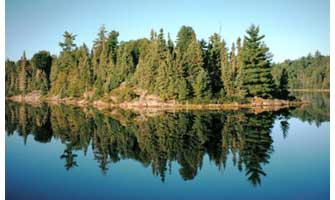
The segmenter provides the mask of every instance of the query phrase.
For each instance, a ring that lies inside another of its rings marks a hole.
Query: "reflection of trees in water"
[[[300,92],[297,92],[293,93],[295,96],[304,98],[304,99],[309,101],[310,103],[302,108],[298,108],[292,112],[292,116],[296,117],[300,119],[305,122],[306,121],[311,124],[311,123],[315,123],[318,127],[320,126],[322,122],[328,122],[330,119],[330,94],[327,92],[303,92],[305,93]]]
[[[180,166],[179,172],[184,180],[193,180],[202,166],[204,155],[208,154],[209,158],[220,170],[224,171],[229,156],[231,156],[233,165],[244,172],[249,181],[254,185],[261,184],[261,177],[266,175],[263,169],[264,164],[268,163],[272,152],[272,140],[270,132],[276,116],[281,113],[265,112],[257,115],[243,111],[236,111],[218,112],[214,111],[202,112],[191,112],[165,113],[152,117],[140,118],[138,114],[122,111],[114,111],[110,114],[104,114],[88,107],[84,112],[77,108],[66,106],[50,106],[33,107],[26,105],[19,105],[7,102],[6,107],[6,130],[9,135],[13,134],[15,130],[25,139],[29,133],[34,135],[35,140],[41,142],[50,142],[52,137],[57,138],[65,145],[65,149],[60,158],[64,160],[66,169],[70,169],[81,164],[77,164],[75,151],[83,151],[86,156],[87,148],[92,148],[94,157],[103,173],[107,173],[109,164],[125,159],[133,159],[139,161],[146,167],[151,166],[153,174],[159,176],[163,182],[167,174],[171,169],[171,162],[176,161]],[[281,119],[288,119],[289,113],[285,113]]]
[[[64,152],[60,157],[61,159],[65,159],[65,163],[64,168],[65,166],[66,170],[68,170],[77,166],[78,166],[76,160],[75,162],[75,157],[76,159],[77,155],[73,153],[72,144],[70,143],[67,144],[66,145],[66,150],[65,148]]]

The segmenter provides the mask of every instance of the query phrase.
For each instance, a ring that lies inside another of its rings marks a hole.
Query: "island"
[[[65,31],[63,41],[58,44],[62,49],[59,55],[52,55],[47,51],[43,50],[38,52],[29,60],[24,52],[20,60],[16,62],[6,59],[6,99],[22,102],[36,103],[46,101],[53,103],[73,104],[80,106],[86,106],[90,105],[102,108],[119,107],[127,109],[142,108],[181,109],[221,109],[263,107],[284,107],[301,105],[309,102],[290,94],[290,88],[305,88],[306,76],[300,77],[299,71],[293,71],[291,66],[294,61],[287,60],[282,63],[272,63],[272,55],[266,44],[258,26],[251,25],[242,40],[239,36],[229,49],[220,33],[215,33],[207,40],[198,40],[192,26],[182,26],[178,32],[176,42],[172,41],[169,33],[167,39],[162,28],[158,33],[151,29],[150,38],[118,42],[119,33],[113,30],[108,33],[103,25],[100,29],[97,38],[93,43],[91,51],[85,43],[78,47],[75,43],[76,35]],[[318,78],[312,82],[313,86],[307,85],[322,90],[329,88],[329,75],[319,78],[319,74],[312,75]],[[328,72],[329,70],[329,57],[322,56],[317,50],[314,57],[310,55],[304,60],[314,59],[324,63],[328,58]],[[312,69],[313,73],[318,70]]]

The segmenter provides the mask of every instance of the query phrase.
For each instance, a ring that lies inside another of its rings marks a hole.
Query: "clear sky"
[[[219,32],[221,26],[221,34],[229,45],[239,36],[243,36],[247,28],[253,23],[260,26],[261,33],[266,35],[265,41],[274,56],[274,62],[296,58],[306,55],[310,52],[314,52],[318,49],[323,54],[329,54],[330,44],[329,0],[215,0],[171,0],[167,1],[149,0],[16,0],[6,0],[6,57],[12,59],[19,59],[24,49],[29,57],[40,50],[48,50],[53,54],[57,54],[61,50],[57,43],[62,40],[62,34],[66,30],[77,35],[76,43],[81,45],[84,41],[90,48],[97,34],[99,27],[104,24],[108,30],[116,30],[120,32],[119,40],[126,40],[149,37],[151,28],[157,30],[162,27],[166,32],[170,32],[173,40],[182,24],[192,26],[196,32],[198,40],[202,38],[207,39],[212,33]]]

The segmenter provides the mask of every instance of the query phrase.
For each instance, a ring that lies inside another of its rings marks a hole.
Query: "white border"
[[[334,105],[334,77],[335,69],[334,71],[334,66],[335,62],[334,58],[335,44],[334,46],[335,38],[334,40],[335,29],[334,31],[335,25],[335,14],[334,10],[335,8],[335,4],[334,0],[330,0],[330,79],[330,103],[331,101]],[[335,131],[334,122],[334,106],[333,108],[331,104],[330,107],[330,158],[330,198],[331,200],[335,200],[335,192],[334,194],[335,186],[335,145],[334,141],[335,137],[334,135]]]
[[[0,0],[0,38],[1,38],[0,42],[1,46],[0,51],[1,73],[0,73],[2,77],[0,80],[1,80],[0,84],[2,87],[1,91],[0,89],[1,95],[1,100],[1,104],[0,108],[1,112],[1,122],[0,124],[2,132],[1,131],[0,146],[0,175],[1,179],[0,184],[0,199],[5,199],[5,0]]]
[[[0,44],[1,46],[0,51],[1,73],[2,77],[1,79],[0,85],[2,85],[1,94],[1,104],[0,109],[2,114],[0,126],[2,131],[0,141],[0,195],[0,199],[5,199],[5,120],[4,116],[5,112],[5,65],[4,67],[5,59],[5,0],[0,0]],[[334,66],[335,62],[334,58],[335,48],[335,41],[334,36],[335,32],[334,27],[335,29],[335,0],[330,0],[330,74],[331,78],[330,85],[330,102],[335,102],[334,93],[334,89],[335,85],[334,83],[335,71]],[[330,199],[335,200],[335,145],[334,141],[335,139],[335,128],[334,107],[330,106],[330,169]]]

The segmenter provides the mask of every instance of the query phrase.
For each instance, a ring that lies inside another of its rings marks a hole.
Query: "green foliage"
[[[288,76],[288,87],[291,89],[330,89],[330,57],[322,55],[317,51],[314,55],[309,54],[309,55],[300,58],[295,60],[286,60],[283,62],[274,64],[272,72],[274,78],[278,84],[281,76],[281,70],[286,69]]]
[[[11,96],[21,94],[26,94],[35,91],[37,91],[44,95],[48,93],[50,86],[49,76],[52,59],[50,56],[49,52],[45,51],[41,51],[35,54],[31,60],[28,60],[24,52],[20,60],[16,63],[6,59],[5,66],[6,70],[6,74],[5,81],[6,79],[6,84],[5,88],[6,96]]]
[[[112,95],[117,97],[117,103],[128,102],[129,102],[139,97],[133,90],[135,90],[131,87],[127,87],[121,86],[122,87],[118,88],[112,92]]]
[[[52,62],[52,57],[51,57],[49,52],[45,51],[39,51],[38,53],[34,54],[31,60],[33,65],[38,69],[40,69],[49,73],[50,71],[51,66]]]
[[[73,35],[73,34],[66,31],[65,31],[63,35],[64,39],[64,42],[59,42],[59,46],[64,50],[62,51],[70,51],[75,47],[77,46],[74,43],[74,42],[76,35]]]
[[[237,95],[236,95],[237,97],[242,99],[245,98],[245,97],[247,93],[245,87],[243,86],[244,82],[245,76],[243,68],[244,64],[243,57],[244,59],[243,52],[243,47],[241,44],[241,40],[242,39],[238,38],[236,44],[237,42],[237,58],[236,62],[237,72],[235,86],[236,84]]]
[[[280,79],[279,81],[278,94],[278,98],[287,99],[288,99],[289,95],[288,86],[288,74],[285,68],[284,68],[281,73]]]
[[[182,103],[188,102],[192,103],[242,101],[249,97],[257,96],[265,98],[273,98],[279,96],[284,99],[290,99],[287,88],[329,88],[329,57],[323,56],[318,53],[313,56],[304,57],[297,61],[286,61],[272,68],[270,52],[263,41],[264,36],[259,34],[259,28],[253,25],[247,30],[247,34],[242,41],[239,37],[228,50],[225,42],[218,33],[214,33],[207,42],[203,40],[198,41],[194,30],[187,26],[182,26],[178,32],[176,45],[169,36],[165,38],[164,30],[160,29],[158,33],[152,30],[149,38],[119,42],[119,33],[113,30],[108,32],[103,25],[99,31],[91,51],[85,44],[77,47],[75,43],[76,36],[66,31],[63,35],[64,41],[59,43],[62,50],[58,56],[52,56],[46,51],[40,51],[33,56],[31,60],[26,59],[25,52],[18,62],[6,61],[6,96],[25,94],[36,90],[45,95],[56,96],[62,98],[69,97],[84,98],[94,96],[94,99],[109,98],[113,91],[124,85],[132,85],[133,90],[140,90],[147,94],[156,95],[165,100],[177,100]],[[122,93],[122,99],[130,99],[134,97],[131,90],[125,90],[131,94]],[[286,69],[287,73],[281,75],[282,69]]]
[[[192,27],[186,26],[182,26],[179,31],[177,35],[177,41],[176,48],[182,53],[186,52],[187,49],[192,40],[193,35],[195,35],[195,33]]]
[[[205,102],[210,100],[211,96],[210,82],[210,78],[206,71],[202,69],[198,74],[198,76],[197,76],[194,88],[194,94],[196,99],[200,102]]]
[[[226,45],[224,41],[222,41],[221,49],[220,52],[221,70],[221,79],[223,83],[224,87],[221,91],[220,94],[221,94],[221,98],[224,98],[224,96],[228,96],[229,97],[233,95],[233,81],[230,79],[231,75],[231,68],[229,64],[228,55],[228,51],[226,47]]]
[[[272,77],[271,70],[271,56],[268,49],[262,40],[265,36],[263,35],[259,35],[259,27],[252,25],[247,31],[247,35],[244,39],[245,43],[243,47],[243,62],[244,78],[243,83],[247,91],[248,96],[257,96],[261,97],[266,98],[272,97],[275,91],[275,85]]]
[[[202,50],[200,45],[197,41],[195,35],[193,33],[191,42],[189,45],[185,54],[184,68],[185,72],[184,72],[187,82],[191,87],[191,97],[196,97],[195,93],[197,85],[197,78],[203,69],[203,65]]]
[[[223,83],[221,77],[221,51],[223,51],[222,47],[223,49],[224,42],[221,41],[221,38],[219,34],[215,33],[209,38],[209,43],[207,48],[203,54],[206,55],[207,52],[207,61],[205,57],[205,66],[204,66],[207,70],[210,78],[212,91],[214,95],[215,94],[219,93],[223,86]]]

